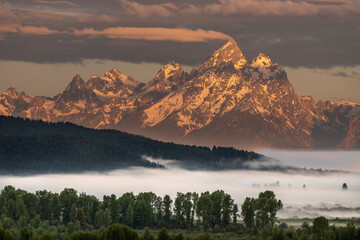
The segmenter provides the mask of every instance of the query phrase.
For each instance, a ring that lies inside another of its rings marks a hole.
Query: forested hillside
[[[183,145],[163,142],[114,130],[95,130],[82,127],[69,123],[53,123],[10,117],[0,116],[0,174],[22,174],[56,172],[103,171],[132,166],[155,167],[163,167],[162,165],[151,162],[142,157],[149,156],[155,158],[177,160],[180,165],[190,169],[224,169],[245,168],[244,163],[254,161],[267,161],[266,157],[257,153],[231,148],[218,147],[213,148]]]

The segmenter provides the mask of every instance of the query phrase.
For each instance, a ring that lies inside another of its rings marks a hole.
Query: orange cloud
[[[96,30],[92,28],[85,28],[81,30],[77,29],[72,29],[74,35],[79,36],[87,35],[93,37],[106,37],[116,39],[133,39],[138,40],[161,41],[191,42],[205,42],[209,40],[220,39],[229,39],[230,37],[223,33],[209,30],[205,30],[201,29],[193,30],[182,28],[148,28],[126,27],[117,27],[113,28],[109,28],[101,30]]]
[[[4,39],[5,38],[1,35],[8,33],[16,33],[24,35],[46,35],[59,33],[59,31],[49,29],[49,28],[43,26],[37,27],[39,26],[24,26],[16,24],[0,24],[0,39]]]
[[[138,16],[143,18],[154,15],[163,17],[167,17],[171,15],[173,15],[174,11],[178,10],[178,8],[175,4],[168,2],[169,3],[156,4],[146,5],[135,2],[133,2],[126,0],[120,0],[123,9],[125,13],[134,15],[138,15]]]
[[[220,0],[220,3],[212,4],[205,6],[205,12],[213,14],[222,14],[226,15],[235,14],[254,15],[259,16],[270,15],[281,16],[292,15],[296,16],[317,15],[344,15],[348,13],[360,13],[360,3],[355,1],[335,1],[343,4],[333,4],[334,2],[328,2],[328,4],[315,4],[304,1],[292,1],[288,0],[284,1],[276,0],[272,1],[262,0]]]
[[[52,34],[59,33],[58,31],[54,30],[52,30],[46,27],[26,26],[22,26],[19,28],[19,32],[22,34],[29,35],[47,35]]]
[[[167,17],[178,14],[183,15],[209,14],[212,15],[229,15],[236,14],[260,16],[297,16],[320,15],[331,15],[342,16],[348,14],[360,14],[360,2],[357,0],[315,0],[311,1],[277,0],[219,0],[219,2],[207,4],[202,6],[190,4],[180,4],[176,5],[172,3],[150,4],[142,4],[126,0],[120,0],[123,8],[124,13],[138,16],[143,18],[153,16]],[[316,4],[316,2],[321,2],[321,4]]]
[[[39,3],[46,4],[57,5],[61,4],[62,5],[74,6],[78,6],[78,4],[68,1],[58,1],[54,0],[56,1],[42,0],[34,0],[34,2]]]

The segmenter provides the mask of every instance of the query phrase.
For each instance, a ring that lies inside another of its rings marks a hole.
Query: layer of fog
[[[290,151],[282,150],[264,149],[259,151],[260,153],[274,158],[280,161],[283,165],[292,166],[311,168],[320,168],[335,169],[339,170],[340,169],[348,171],[360,171],[360,151]]]
[[[115,194],[119,196],[126,192],[132,192],[136,193],[147,191],[151,191],[161,196],[168,194],[174,198],[177,192],[195,192],[213,191],[221,189],[230,194],[234,198],[236,203],[242,204],[245,197],[257,197],[260,192],[268,189],[274,191],[278,199],[281,199],[284,204],[284,209],[279,212],[278,217],[283,218],[294,218],[315,217],[321,215],[331,218],[338,217],[360,217],[360,172],[356,171],[351,173],[305,174],[248,170],[206,171],[190,171],[178,167],[175,161],[152,159],[152,161],[159,161],[166,166],[166,169],[131,168],[111,171],[107,173],[61,174],[51,174],[21,177],[17,176],[0,176],[0,188],[9,185],[33,192],[44,189],[54,192],[60,192],[65,188],[73,188],[79,191],[96,196],[101,200],[103,195]],[[293,165],[303,167],[316,167],[337,169],[341,168],[353,170],[359,165],[360,161],[353,161],[360,156],[360,152],[326,152],[322,154],[311,152],[296,152],[268,151],[268,156],[276,158],[284,165]],[[341,189],[343,183],[347,183],[348,189],[347,191]]]
[[[55,192],[59,192],[66,188],[73,188],[79,191],[94,195],[101,199],[103,195],[115,194],[119,196],[125,192],[132,192],[137,193],[145,191],[151,191],[162,196],[169,193],[173,198],[179,192],[200,192],[221,189],[231,194],[237,203],[242,203],[245,197],[256,197],[258,193],[267,189],[273,190],[278,198],[284,203],[284,211],[279,212],[279,217],[312,217],[320,214],[329,217],[360,217],[360,174],[334,174],[322,176],[308,175],[292,175],[281,173],[258,171],[189,171],[181,169],[155,169],[133,168],[131,169],[118,170],[103,174],[94,173],[86,174],[74,174],[44,175],[21,177],[13,177],[7,176],[0,177],[0,187],[2,188],[6,185],[10,185],[33,192],[37,190],[45,189]],[[342,185],[345,181],[348,186],[348,191],[341,190]],[[339,206],[346,209],[334,211]],[[302,188],[305,183],[306,189]]]

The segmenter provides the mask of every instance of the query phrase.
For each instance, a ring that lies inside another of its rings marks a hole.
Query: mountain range
[[[102,77],[94,75],[86,82],[77,74],[63,92],[53,97],[30,96],[23,92],[19,93],[16,89],[10,88],[0,95],[0,115],[13,116],[51,122],[69,122],[95,129],[113,129],[141,135],[164,141],[194,145],[216,146],[230,146],[243,149],[272,148],[301,149],[360,149],[360,104],[347,101],[320,101],[316,103],[311,96],[298,96],[288,79],[285,71],[277,63],[273,63],[269,57],[261,53],[251,61],[247,60],[234,40],[229,40],[226,44],[209,56],[199,68],[193,68],[188,74],[177,62],[170,62],[161,68],[155,77],[148,84],[141,83],[113,68]]]

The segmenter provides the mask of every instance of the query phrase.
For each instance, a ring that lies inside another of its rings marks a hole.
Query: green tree
[[[128,240],[125,238],[125,234],[121,225],[117,224],[115,224],[106,228],[102,233],[100,237],[101,240]]]
[[[236,204],[234,204],[232,211],[232,219],[234,224],[238,223],[237,222],[238,210],[239,212],[238,207],[238,205]]]
[[[28,222],[28,217],[26,216],[21,216],[19,220],[18,221],[18,228],[22,228],[26,226],[27,226]]]
[[[297,233],[295,229],[292,227],[288,228],[285,232],[285,238],[289,240],[296,239],[298,239]]]
[[[110,225],[112,220],[111,217],[110,210],[106,208],[104,212],[103,213],[103,219],[102,221],[104,226],[106,227]]]
[[[24,202],[21,197],[18,197],[16,201],[16,218],[18,221],[21,217],[25,217],[28,218],[29,215],[25,205]]]
[[[157,240],[170,240],[170,237],[168,231],[164,226],[158,233],[158,237]]]
[[[29,218],[31,219],[35,217],[38,213],[37,212],[38,203],[38,199],[35,194],[26,192],[26,193],[23,194],[23,200],[25,204],[29,214]]]
[[[112,194],[110,197],[110,204],[109,209],[111,213],[112,224],[113,223],[119,223],[120,207],[119,201],[117,199],[116,195]]]
[[[224,192],[219,190],[213,192],[210,196],[212,203],[212,208],[211,221],[213,226],[217,225],[220,226],[221,226],[221,220],[223,204]]]
[[[36,196],[38,199],[38,212],[42,220],[50,220],[51,218],[51,206],[50,204],[51,192],[45,191],[47,190],[43,190],[41,191],[36,191]]]
[[[150,232],[149,228],[146,227],[144,232],[143,239],[146,240],[154,240],[154,237]]]
[[[193,193],[189,192],[184,195],[183,206],[184,213],[185,217],[185,224],[187,229],[191,228],[193,225],[192,211],[193,209],[192,194]]]
[[[266,191],[260,193],[256,201],[256,211],[255,218],[257,226],[257,227],[262,228],[266,226],[272,227],[275,223],[278,206],[277,200],[274,193],[271,191]]]
[[[84,212],[82,208],[80,208],[76,210],[75,219],[75,221],[79,221],[81,229],[81,230],[85,230],[86,228],[86,223],[85,216]]]
[[[247,197],[242,205],[241,210],[241,215],[243,219],[245,225],[248,230],[252,229],[255,225],[255,202],[256,202],[254,198],[251,198]]]
[[[39,215],[37,215],[31,220],[31,224],[35,229],[39,228],[41,221],[41,219]]]
[[[126,222],[125,218],[127,209],[129,205],[129,204],[133,206],[132,207],[134,206],[135,198],[134,194],[131,191],[130,193],[126,193],[121,196],[118,201],[119,201],[120,211],[120,222],[122,223],[126,223]]]
[[[61,192],[59,197],[62,213],[62,217],[63,223],[67,224],[70,220],[71,222],[71,217],[70,217],[72,210],[72,206],[77,203],[78,198],[77,191],[73,189],[66,188]],[[75,214],[76,212],[77,211],[73,212]]]
[[[95,228],[99,229],[100,227],[105,226],[103,221],[104,211],[101,209],[100,209],[96,212],[95,216],[94,223]]]
[[[98,240],[98,234],[95,232],[77,232],[72,234],[70,239],[73,240]]]
[[[34,236],[33,232],[28,230],[28,228],[24,227],[26,228],[22,228],[20,231],[20,236],[19,240],[32,240]]]
[[[170,226],[171,212],[171,207],[172,201],[169,195],[165,195],[163,199],[164,211],[164,218],[165,226],[169,227]]]
[[[267,240],[270,236],[270,231],[268,227],[266,227],[262,229],[261,234],[261,239],[263,240]]]
[[[9,230],[14,226],[15,222],[14,220],[8,217],[3,217],[1,220],[1,224],[4,229]]]
[[[162,224],[163,224],[163,202],[161,197],[159,196],[158,196],[154,198],[154,209],[156,217],[156,223],[157,225]]]
[[[303,229],[301,232],[301,234],[299,240],[309,240],[309,234],[307,229]]]
[[[13,199],[8,199],[7,202],[7,216],[10,218],[15,220],[16,205]]]
[[[316,238],[317,239],[321,240],[326,239],[325,236],[325,232],[328,230],[329,224],[328,220],[325,217],[321,216],[316,218],[313,221],[312,233]]]
[[[134,220],[134,213],[133,208],[131,204],[129,204],[127,210],[126,209],[125,220],[125,224],[129,226],[133,226]]]
[[[55,193],[56,194],[51,194],[50,201],[49,205],[50,203],[51,216],[50,221],[51,219],[52,223],[60,223],[61,211],[59,196],[59,194]]]
[[[178,192],[177,195],[176,199],[175,197],[174,207],[175,215],[177,224],[179,228],[183,228],[184,216],[184,212],[183,205],[185,197],[183,193]]]
[[[205,228],[208,228],[210,223],[211,223],[211,217],[213,205],[213,203],[211,199],[210,194],[209,192],[205,192],[203,193],[202,193],[197,202],[196,212],[199,217],[201,217],[202,220]]]
[[[46,233],[47,234],[43,234],[40,238],[40,240],[55,240],[55,237],[51,235]]]
[[[191,213],[191,220],[192,228],[194,223],[196,210],[198,200],[199,198],[199,194],[195,192],[194,191],[191,195],[192,200],[193,204],[192,210]]]
[[[138,198],[135,202],[134,207],[134,225],[137,227],[141,228],[145,227],[147,214],[147,207],[144,199],[140,199],[139,201]]]
[[[102,233],[100,237],[101,240],[138,240],[138,236],[137,233],[130,228],[126,226],[118,224],[113,224],[105,229]]]
[[[3,240],[15,240],[15,238],[10,232],[5,230],[0,227],[0,239]]]
[[[223,227],[227,227],[230,224],[231,220],[231,213],[232,215],[234,205],[234,201],[229,194],[224,194],[222,208],[222,225]]]

